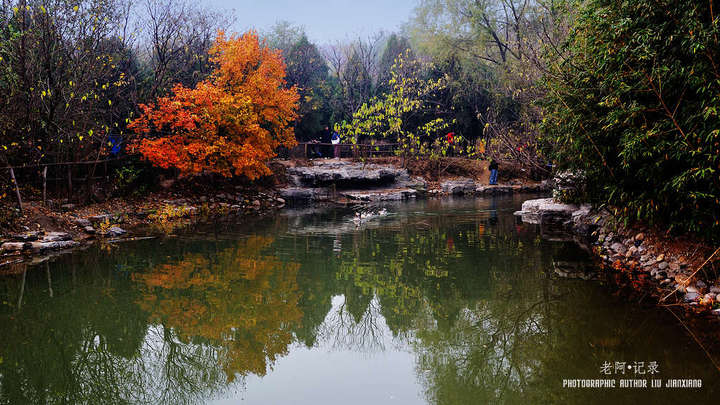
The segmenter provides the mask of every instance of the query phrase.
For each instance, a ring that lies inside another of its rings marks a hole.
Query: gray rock
[[[475,193],[476,189],[476,183],[471,179],[459,179],[455,180],[451,180],[447,181],[441,183],[441,189],[446,193],[456,195],[469,195]]]
[[[92,226],[87,226],[83,228],[84,231],[89,234],[94,234],[96,231],[94,227]]]
[[[626,253],[626,257],[629,258],[630,258],[637,254],[637,249],[635,246],[631,246],[627,251]]]
[[[699,291],[696,287],[690,286],[689,285],[686,289],[687,292],[690,293],[698,293]]]
[[[485,195],[509,194],[514,192],[516,190],[512,186],[502,185],[482,185],[475,188],[475,193]],[[528,192],[527,188],[522,188],[518,187],[518,192]]]
[[[711,291],[709,292],[716,294],[720,294],[720,287],[716,286],[711,286],[709,290]]]
[[[410,177],[407,170],[388,165],[364,164],[360,162],[334,161],[318,162],[311,166],[291,167],[286,170],[288,178],[295,187],[307,187],[314,188],[325,187],[333,185],[339,188],[379,187],[401,181],[408,181]]]
[[[43,236],[42,241],[43,242],[68,241],[67,240],[72,240],[72,236],[68,233],[64,232],[49,232]]]
[[[667,262],[662,262],[658,264],[658,268],[661,270],[664,270],[668,268],[669,266]]]
[[[523,222],[538,224],[547,222],[550,223],[560,223],[572,219],[572,214],[580,208],[578,205],[560,203],[551,198],[544,198],[525,201],[522,205],[521,211],[515,212],[515,215],[521,216]]]
[[[79,218],[75,220],[75,224],[80,227],[84,228],[88,226],[92,226],[92,225],[91,221],[85,218]]]
[[[111,237],[116,237],[121,236],[127,233],[128,232],[121,228],[116,226],[112,226],[105,232],[104,236]]]
[[[678,263],[672,262],[673,263],[669,263],[669,269],[672,271],[679,271],[681,267]]]
[[[696,301],[699,297],[699,294],[695,292],[687,292],[689,293],[685,294],[684,299],[685,302],[692,302]]]
[[[12,252],[21,251],[30,247],[30,243],[28,242],[6,242],[1,245],[0,246],[0,250],[1,248],[3,252]]]
[[[403,179],[396,181],[396,183],[392,185],[392,187],[399,188],[410,188],[422,193],[427,193],[427,183],[424,179],[417,177],[412,177],[406,180]]]
[[[284,200],[290,203],[304,203],[327,198],[330,193],[326,190],[314,188],[304,188],[292,187],[278,190],[279,193]]]
[[[12,234],[11,233],[10,238],[15,241],[25,242],[34,241],[39,239],[42,233],[38,231],[33,231],[35,232],[29,232],[18,234]]]
[[[624,244],[619,243],[615,242],[617,243],[613,243],[610,248],[615,252],[619,254],[626,254],[624,253],[628,250],[627,249]]]
[[[701,280],[699,280],[695,283],[698,288],[703,289],[707,287],[707,284]]]
[[[54,250],[67,249],[75,247],[79,245],[79,243],[75,241],[71,240],[58,240],[56,241],[37,241],[31,243],[31,247],[33,251],[41,251]]]

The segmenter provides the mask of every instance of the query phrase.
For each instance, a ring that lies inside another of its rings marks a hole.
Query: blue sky
[[[234,9],[237,20],[235,28],[238,32],[253,28],[261,31],[270,27],[280,20],[286,20],[305,27],[308,37],[313,41],[322,44],[365,36],[383,30],[387,32],[397,31],[409,18],[418,0],[334,0],[328,1],[306,0],[207,0],[208,3],[220,9]]]

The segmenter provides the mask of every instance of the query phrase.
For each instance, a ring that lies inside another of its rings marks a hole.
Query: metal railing
[[[398,143],[357,144],[347,143],[343,143],[335,145],[330,143],[316,142],[299,142],[296,146],[288,151],[285,157],[292,158],[302,158],[306,159],[317,158],[331,158],[335,157],[335,149],[337,148],[339,157],[366,158],[382,156],[390,156],[394,155],[399,145]]]

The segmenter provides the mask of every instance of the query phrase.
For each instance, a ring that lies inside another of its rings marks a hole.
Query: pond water
[[[518,224],[512,213],[520,207],[522,196],[472,200],[431,200],[385,206],[388,214],[355,223],[350,209],[287,210],[274,217],[242,225],[200,226],[170,237],[104,246],[99,245],[0,277],[0,403],[291,404],[464,404],[607,403],[615,398],[647,404],[719,398],[718,372],[708,356],[671,314],[657,308],[644,308],[622,296],[606,282],[559,277],[564,271],[593,271],[586,253],[571,243],[543,241],[535,226]],[[604,379],[702,379],[703,389],[634,388],[588,389],[563,387],[563,379]]]

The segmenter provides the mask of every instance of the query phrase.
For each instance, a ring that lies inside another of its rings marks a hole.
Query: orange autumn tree
[[[252,180],[271,173],[265,163],[274,156],[278,146],[292,147],[296,144],[292,122],[296,118],[299,98],[296,87],[286,88],[285,65],[279,51],[272,50],[259,41],[257,32],[251,31],[239,36],[227,37],[220,31],[209,53],[215,69],[209,78],[201,82],[192,90],[179,84],[172,89],[172,95],[158,98],[154,104],[140,105],[141,115],[128,126],[141,137],[132,144],[140,154],[154,164],[164,168],[178,168],[183,176],[205,172],[217,173],[224,176],[243,175]]]

